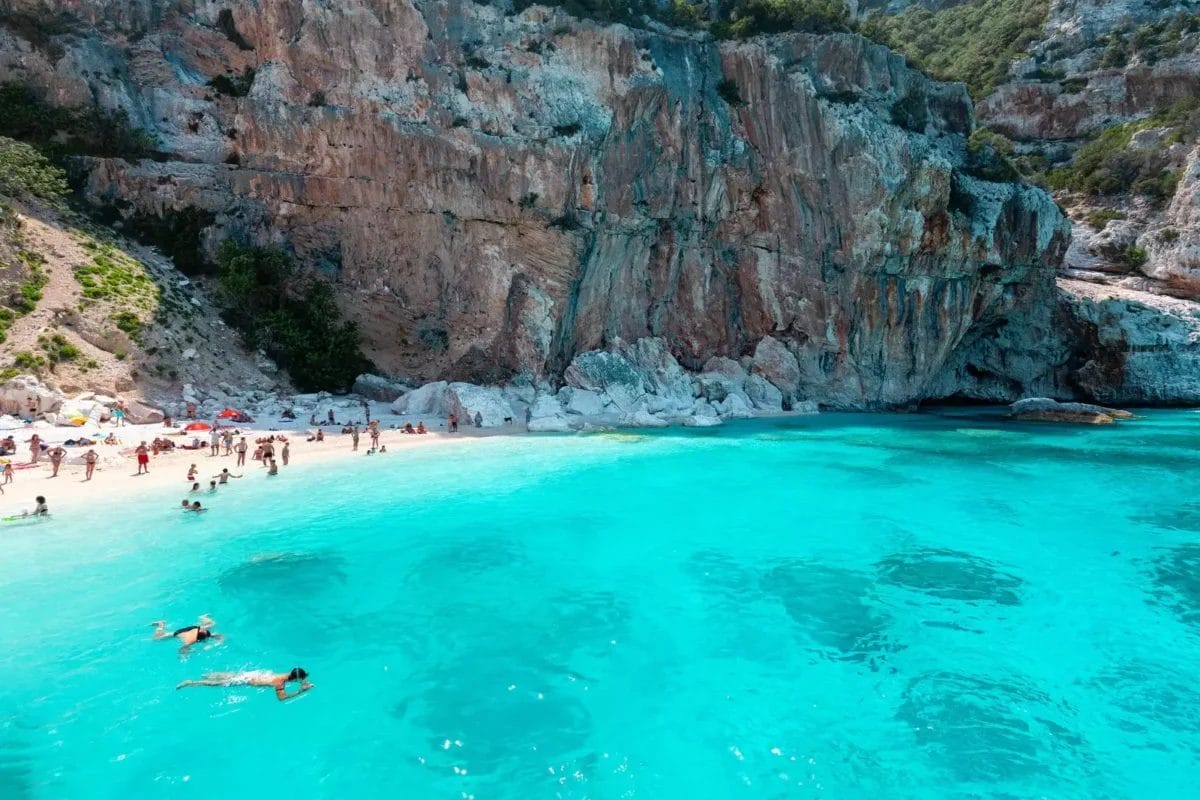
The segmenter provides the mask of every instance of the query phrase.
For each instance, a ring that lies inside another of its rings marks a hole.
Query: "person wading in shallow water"
[[[274,688],[278,700],[283,701],[294,698],[315,687],[307,679],[309,674],[302,668],[296,667],[286,674],[278,674],[265,670],[237,672],[217,672],[205,674],[200,680],[186,680],[177,685],[177,689],[199,686],[232,687],[246,686]],[[294,681],[300,684],[299,689],[291,695],[287,693],[286,684]]]

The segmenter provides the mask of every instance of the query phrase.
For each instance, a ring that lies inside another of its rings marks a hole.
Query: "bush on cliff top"
[[[896,16],[876,12],[860,25],[861,33],[896,50],[936,78],[966,83],[975,99],[981,99],[1006,77],[1010,65],[1041,32],[1048,16],[1049,0],[974,0],[935,11],[913,4]]]
[[[240,332],[249,346],[262,349],[290,374],[297,387],[304,391],[347,390],[358,374],[369,370],[370,364],[361,351],[359,331],[355,323],[342,320],[331,286],[318,278],[301,274],[290,257],[280,249],[246,246],[226,239],[218,251],[218,297],[224,307],[226,320]]]
[[[719,21],[713,25],[713,34],[722,38],[745,38],[759,34],[798,31],[817,33],[846,32],[853,28],[848,8],[842,0],[734,0],[723,7]]]

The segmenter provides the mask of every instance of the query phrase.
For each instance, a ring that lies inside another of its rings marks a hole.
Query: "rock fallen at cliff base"
[[[358,376],[353,383],[352,392],[370,400],[386,402],[393,402],[408,392],[410,387],[403,384],[375,374],[365,373]]]
[[[426,384],[406,394],[392,402],[391,407],[392,412],[396,414],[442,414],[444,410],[445,398],[449,384],[445,380]]]
[[[164,422],[164,415],[163,411],[140,401],[135,400],[126,404],[125,411],[126,418],[129,423],[137,425],[146,424],[155,424]]]
[[[627,412],[620,417],[617,422],[617,427],[648,428],[660,428],[669,426],[668,421],[654,414],[644,405],[639,406]]]
[[[1060,402],[1047,398],[1026,398],[1013,403],[1010,408],[1010,417],[1023,421],[1056,422],[1079,424],[1110,424],[1120,419],[1129,419],[1134,416],[1131,412],[1091,404],[1070,402]]]
[[[510,424],[514,421],[515,412],[499,388],[477,386],[472,384],[455,382],[448,385],[444,398],[444,410],[446,414],[456,414],[461,425],[474,424],[477,414],[480,418],[481,427],[498,427]]]

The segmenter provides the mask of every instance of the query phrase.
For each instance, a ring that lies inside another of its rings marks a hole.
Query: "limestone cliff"
[[[934,83],[888,50],[856,36],[791,34],[726,45],[684,33],[597,26],[537,7],[516,14],[462,0],[271,0],[215,2],[179,0],[0,0],[0,78],[39,86],[56,102],[120,108],[158,140],[159,160],[91,159],[84,164],[86,196],[131,218],[161,217],[168,230],[200,231],[193,244],[207,252],[226,234],[284,244],[338,284],[344,310],[363,324],[368,353],[383,370],[410,380],[504,381],[519,376],[556,383],[575,355],[621,341],[660,336],[682,365],[697,370],[714,356],[747,356],[769,335],[797,358],[802,396],[835,406],[878,407],[955,393],[1011,399],[1035,385],[1050,394],[1069,355],[1015,357],[999,333],[1051,313],[1054,271],[1067,247],[1070,229],[1048,194],[1018,184],[981,181],[964,170],[965,139],[973,127],[973,109],[962,86]]]

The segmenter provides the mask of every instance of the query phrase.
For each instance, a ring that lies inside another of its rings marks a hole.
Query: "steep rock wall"
[[[986,348],[1007,321],[1037,314],[1053,291],[1053,272],[1067,246],[1068,226],[1047,194],[1023,186],[976,181],[961,169],[973,113],[963,87],[933,83],[891,52],[857,37],[792,35],[721,45],[680,34],[600,27],[535,7],[515,16],[475,3],[392,0],[202,2],[0,0],[0,9],[61,22],[46,42],[31,41],[19,28],[0,29],[0,76],[43,86],[56,101],[120,107],[158,139],[163,161],[89,161],[86,194],[125,213],[165,214],[199,208],[214,216],[200,243],[209,249],[226,234],[285,244],[338,283],[343,308],[363,325],[368,352],[384,370],[418,382],[438,378],[493,382],[519,375],[555,382],[576,353],[649,336],[662,337],[682,364],[696,369],[713,356],[744,356],[770,334],[798,358],[805,396],[837,406],[882,406],[974,389],[979,380],[1020,393],[1028,381],[1049,380],[1045,361],[1003,375],[1003,358],[956,386],[967,352]],[[209,83],[217,75],[248,78],[245,97],[223,95]]]

